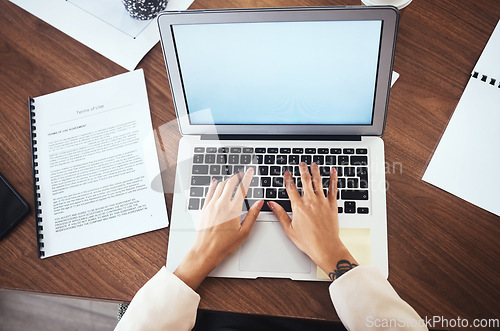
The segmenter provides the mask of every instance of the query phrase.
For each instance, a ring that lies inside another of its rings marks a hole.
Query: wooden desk
[[[394,69],[402,75],[391,92],[385,140],[388,188],[387,194],[390,280],[397,292],[422,316],[440,315],[449,318],[498,318],[499,294],[500,218],[424,182],[421,178],[467,82],[470,73],[500,16],[500,3],[496,0],[458,1],[415,0],[405,11],[400,23]],[[123,73],[124,69],[9,2],[2,0],[0,8],[0,170],[32,205],[33,196],[27,98],[45,94]],[[37,259],[33,211],[9,236],[0,242],[0,287],[14,289],[129,302],[136,291],[165,263],[168,229],[158,231],[42,260]],[[225,279],[207,279],[200,288],[201,308],[249,313],[338,320],[327,291],[328,283],[269,279],[247,280]],[[158,136],[158,150],[164,170],[165,187],[171,192],[179,136],[161,50],[157,44],[138,66],[145,71],[153,124]],[[338,1],[306,0],[299,1],[271,0],[240,1],[197,0],[191,8],[253,7],[358,4],[352,0]],[[464,175],[464,180],[487,180],[488,174],[482,174],[477,163],[482,156],[471,156],[470,173]],[[169,216],[173,194],[166,193]]]

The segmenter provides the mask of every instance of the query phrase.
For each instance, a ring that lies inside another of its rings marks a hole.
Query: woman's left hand
[[[210,186],[197,228],[198,232],[196,242],[175,271],[174,274],[194,290],[198,287],[206,276],[229,255],[235,251],[245,240],[249,235],[264,202],[263,200],[255,203],[249,210],[242,223],[241,216],[243,203],[253,176],[253,168],[249,168],[244,174],[237,174],[221,183],[214,180]]]

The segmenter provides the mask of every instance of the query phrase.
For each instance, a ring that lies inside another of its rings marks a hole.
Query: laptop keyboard
[[[318,164],[323,183],[324,191],[327,195],[331,167],[336,167],[338,175],[338,212],[349,214],[369,214],[368,153],[367,148],[325,148],[263,147],[259,148],[247,147],[195,147],[193,153],[193,160],[190,193],[188,204],[188,210],[200,210],[203,206],[208,189],[212,179],[216,179],[220,182],[237,173],[246,171],[250,167],[254,167],[254,175],[247,194],[245,203],[247,208],[261,199],[274,201],[280,204],[287,212],[291,212],[291,206],[283,180],[283,175],[286,170],[290,171],[300,193],[302,193],[302,185],[298,163],[305,162],[309,167],[312,162]],[[268,205],[264,204],[261,211],[270,211]]]

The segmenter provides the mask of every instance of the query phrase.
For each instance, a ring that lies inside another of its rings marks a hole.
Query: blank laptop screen
[[[189,117],[190,124],[201,125],[217,124],[222,125],[282,124],[289,125],[307,124],[320,125],[372,125],[375,92],[382,26],[382,21],[312,21],[305,22],[233,23],[173,25],[172,29]]]

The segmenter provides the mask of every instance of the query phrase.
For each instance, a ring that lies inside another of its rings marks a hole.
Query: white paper
[[[70,36],[118,64],[128,70],[133,70],[140,61],[159,40],[158,28],[155,20],[143,21],[131,18],[120,0],[21,0],[9,0],[12,2]],[[186,10],[194,0],[171,0],[167,5],[166,10]]]
[[[498,192],[500,185],[500,82],[500,24],[498,24],[474,70],[481,74],[478,78],[471,77],[423,177],[424,180],[469,202],[500,216],[500,196]],[[489,81],[492,77],[496,78],[496,84],[491,85]],[[481,81],[481,75],[489,76],[486,82]]]
[[[164,194],[153,189],[151,183],[160,173],[154,139],[143,71],[138,70],[103,80],[35,98],[35,131],[36,137],[38,182],[40,195],[45,257],[63,253],[166,227],[168,223]]]
[[[399,77],[400,76],[399,73],[398,73],[394,71],[393,72],[391,80],[391,87],[392,87]]]
[[[492,34],[479,59],[474,69],[474,71],[478,72],[482,74],[486,74],[492,77],[496,78],[497,86],[499,86],[500,76],[500,20],[499,20]]]

